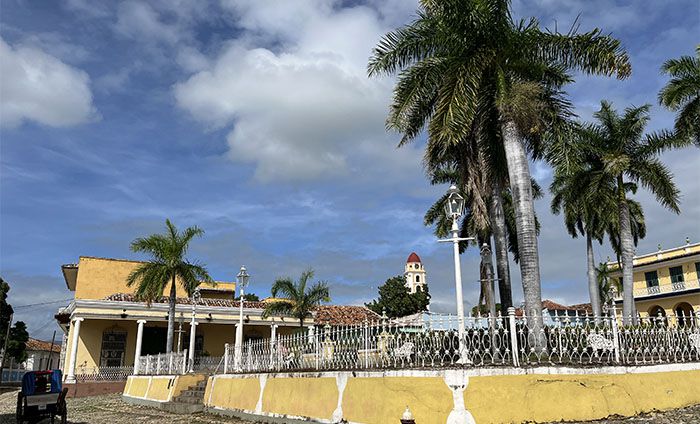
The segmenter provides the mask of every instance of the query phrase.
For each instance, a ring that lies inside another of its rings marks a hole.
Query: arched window
[[[418,275],[415,276],[415,281],[416,283],[420,283],[420,276]]]
[[[103,331],[100,361],[100,366],[116,367],[123,366],[125,353],[127,331],[117,326],[107,328],[104,332]]]

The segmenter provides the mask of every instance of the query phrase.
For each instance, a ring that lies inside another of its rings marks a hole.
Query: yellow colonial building
[[[656,317],[660,316],[670,318],[675,322],[676,318],[689,317],[700,311],[700,243],[691,244],[688,240],[685,245],[655,252],[634,257],[633,266],[634,297],[636,309],[641,317]],[[609,262],[608,267],[613,270],[613,278],[621,279],[622,274],[618,262]],[[619,292],[615,297],[616,304],[623,301]]]
[[[134,364],[136,356],[161,353],[165,351],[168,314],[167,297],[149,304],[137,301],[133,294],[136,288],[127,286],[127,276],[141,263],[137,261],[82,256],[77,264],[62,265],[62,272],[68,289],[74,292],[74,300],[66,307],[61,309],[56,316],[66,335],[63,350],[63,368],[66,381],[74,381],[76,375],[89,375],[122,368],[126,374]],[[192,301],[178,284],[177,291],[175,349],[180,350],[188,349],[194,313],[195,332],[195,354],[199,357],[222,357],[225,343],[233,343],[235,338],[235,328],[239,315],[239,302],[234,301],[236,284],[232,282],[217,282],[215,286],[200,285],[202,295],[195,309]],[[244,314],[248,325],[244,325],[244,336],[248,338],[270,337],[271,319],[263,320],[260,316],[264,307],[263,302],[244,302]],[[288,318],[275,323],[283,327],[298,327],[298,323]],[[135,350],[140,343],[141,353]]]
[[[62,272],[68,289],[74,292],[74,298],[69,305],[59,310],[56,317],[65,334],[61,358],[66,382],[76,381],[76,377],[121,373],[124,377],[132,372],[137,356],[157,354],[165,351],[168,314],[168,299],[164,297],[149,304],[138,301],[134,298],[135,287],[126,287],[127,276],[139,265],[139,261],[81,256],[76,264],[62,265]],[[177,287],[175,350],[182,351],[189,348],[191,334],[194,334],[194,363],[215,368],[219,363],[226,343],[234,344],[241,303],[234,301],[236,282],[217,282],[215,286],[203,285],[199,287],[201,298],[194,304],[181,287]],[[245,301],[243,307],[244,325],[243,340],[270,338],[272,330],[281,335],[299,330],[299,320],[284,316],[262,317],[265,301]],[[314,313],[314,319],[304,323],[309,327],[322,322],[333,324],[348,319],[364,319],[372,312],[363,307],[341,306],[321,306]]]

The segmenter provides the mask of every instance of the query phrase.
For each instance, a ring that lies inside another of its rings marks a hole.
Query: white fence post
[[[611,305],[610,309],[611,313],[611,322],[613,338],[613,345],[615,361],[616,363],[620,363],[620,345],[618,325],[617,320],[615,303],[613,298],[611,301]]]
[[[513,365],[517,367],[519,366],[519,351],[517,338],[517,334],[515,314],[515,307],[509,307],[507,311],[508,312],[509,324],[510,337],[511,345],[511,353],[512,357]]]
[[[369,354],[370,356],[369,347],[369,326],[367,320],[365,320],[364,323],[364,349],[365,353],[364,358],[365,368],[369,368]]]
[[[227,374],[228,372],[229,356],[229,344],[227,343],[225,343],[224,348],[224,374]]]

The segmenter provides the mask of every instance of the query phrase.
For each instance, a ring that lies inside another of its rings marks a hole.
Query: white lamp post
[[[452,219],[452,228],[451,226],[452,237],[448,239],[438,240],[441,242],[453,242],[453,250],[455,273],[456,297],[457,304],[459,347],[460,357],[458,363],[468,363],[468,358],[466,357],[465,338],[465,328],[463,299],[461,275],[461,268],[459,252],[459,241],[475,240],[471,237],[463,238],[459,238],[459,230],[458,219],[463,215],[465,200],[459,193],[456,186],[452,184],[447,193],[447,197],[445,205],[445,212],[447,217]]]
[[[188,358],[189,356],[189,373],[194,371],[195,340],[196,336],[196,328],[197,324],[196,319],[196,307],[201,298],[201,293],[198,287],[193,293],[192,298],[192,312],[191,323]]]
[[[243,339],[243,305],[244,291],[249,281],[250,276],[247,272],[245,266],[241,266],[239,273],[237,274],[240,297],[239,314],[239,323],[236,329],[236,333],[234,366],[237,370],[241,370],[242,349]]]

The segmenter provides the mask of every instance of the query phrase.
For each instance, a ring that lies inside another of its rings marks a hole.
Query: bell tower
[[[404,275],[406,279],[406,286],[410,293],[415,293],[418,289],[423,290],[424,285],[427,285],[426,272],[419,256],[413,251],[409,256],[406,263]]]

